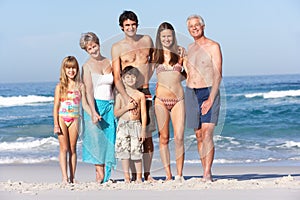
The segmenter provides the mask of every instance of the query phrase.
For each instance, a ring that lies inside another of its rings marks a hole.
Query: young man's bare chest
[[[122,69],[123,69],[127,66],[131,65],[138,68],[148,63],[149,53],[149,49],[133,49],[129,50],[123,51],[124,52],[120,57]]]

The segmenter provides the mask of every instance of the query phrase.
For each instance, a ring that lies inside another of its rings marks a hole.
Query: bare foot
[[[68,178],[63,178],[61,185],[62,183],[62,185],[66,185],[69,184]]]
[[[148,183],[153,183],[157,181],[149,175],[148,174],[147,180],[145,177],[145,181],[150,182]]]
[[[203,182],[213,182],[212,176],[210,175],[208,176],[202,176],[204,177],[200,180]]]
[[[165,180],[163,181],[165,182],[172,181],[173,180],[171,175],[171,177],[166,176]]]
[[[132,173],[132,176],[131,181],[134,182],[137,178],[137,174],[136,173]]]
[[[103,179],[98,179],[97,177],[96,181],[98,184],[102,184],[103,183]]]
[[[108,182],[115,183],[117,183],[117,180],[111,179],[109,179]]]
[[[134,183],[139,184],[143,183],[142,182],[142,179],[139,178],[135,180]]]
[[[73,181],[72,179],[71,183],[76,184],[80,183],[79,182],[77,179],[73,178]]]
[[[185,180],[183,176],[176,175],[174,179],[175,181],[176,182],[181,183]]]
[[[130,179],[126,179],[128,178],[124,179],[125,184],[129,184],[131,182]]]

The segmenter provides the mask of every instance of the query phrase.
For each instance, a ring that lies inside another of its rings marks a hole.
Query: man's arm
[[[147,39],[148,39],[149,47],[149,54],[148,61],[149,71],[148,75],[149,79],[150,80],[155,70],[155,63],[153,62],[154,46],[153,42],[150,36],[148,36]]]
[[[214,100],[218,92],[222,78],[222,55],[220,47],[221,46],[217,43],[215,43],[212,47],[212,52],[213,70],[213,81],[212,90],[210,94],[211,98]]]
[[[118,118],[126,112],[124,108],[124,112],[122,109],[121,111],[122,106],[121,103],[121,99],[120,94],[117,94],[115,98],[114,113],[115,117],[116,117]]]
[[[213,43],[211,46],[210,50],[212,58],[213,66],[213,81],[212,86],[208,100],[202,105],[202,113],[205,114],[206,114],[211,107],[219,90],[220,85],[222,78],[222,55],[221,51],[220,46],[218,43],[214,42]]]
[[[120,52],[119,53],[120,46],[119,48],[117,44],[114,44],[112,47],[111,51],[113,75],[114,79],[114,83],[116,88],[120,94],[121,94],[125,101],[125,105],[126,104],[129,102],[130,96],[127,94],[121,79],[121,69]]]
[[[142,142],[145,140],[146,136],[146,132],[147,120],[147,116],[146,101],[145,97],[143,93],[142,92],[140,96],[141,100],[140,99],[141,103],[141,115],[142,129],[140,138]]]

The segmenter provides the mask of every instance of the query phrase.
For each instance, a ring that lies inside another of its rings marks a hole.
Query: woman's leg
[[[102,183],[104,178],[104,165],[96,164],[95,163],[96,175],[96,182],[98,183]]]
[[[184,161],[184,154],[185,156],[184,149],[184,135],[185,115],[185,109],[184,100],[177,102],[171,111],[171,115],[172,123],[174,131],[175,152],[176,163],[177,173],[178,176],[182,176]]]
[[[166,180],[170,180],[172,179],[172,175],[170,165],[170,154],[168,145],[169,143],[169,122],[170,118],[169,113],[164,104],[160,100],[156,98],[155,101],[155,111],[157,122],[159,134],[159,146],[161,159],[166,172]]]

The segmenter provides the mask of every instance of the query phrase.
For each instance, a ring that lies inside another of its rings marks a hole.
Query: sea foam
[[[6,107],[19,106],[36,104],[41,103],[47,103],[52,102],[54,101],[54,97],[41,96],[33,95],[29,95],[27,96],[16,96],[6,97],[0,96],[0,107]]]
[[[285,90],[283,91],[272,91],[261,93],[254,93],[246,94],[245,97],[247,98],[262,97],[266,99],[271,98],[278,98],[289,97],[293,97],[300,96],[300,90]]]
[[[11,150],[30,150],[36,148],[44,148],[48,146],[50,148],[56,147],[59,146],[58,140],[57,139],[53,137],[42,138],[24,137],[20,137],[22,138],[18,138],[16,141],[12,142],[1,142],[0,145],[0,151]]]

